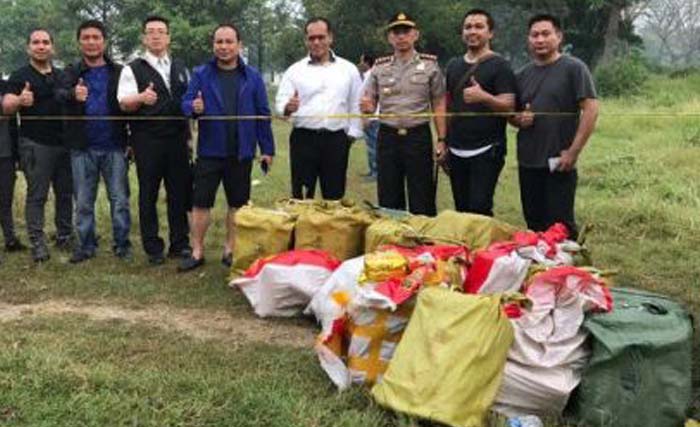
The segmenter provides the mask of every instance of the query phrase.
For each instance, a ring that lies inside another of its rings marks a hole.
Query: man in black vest
[[[191,176],[187,143],[188,135],[188,123],[184,120],[158,119],[165,116],[182,116],[180,101],[188,86],[189,74],[183,62],[170,58],[168,51],[170,41],[168,20],[158,16],[149,16],[143,23],[143,41],[146,51],[144,55],[124,67],[120,77],[117,96],[122,110],[140,116],[139,120],[131,121],[130,126],[139,182],[139,219],[143,246],[151,264],[156,265],[164,263],[164,242],[158,235],[159,226],[156,206],[161,181],[165,181],[170,242],[169,257],[188,257],[191,252],[189,244],[189,230],[187,216],[188,205],[191,198]],[[153,120],[145,120],[141,117],[153,117]]]

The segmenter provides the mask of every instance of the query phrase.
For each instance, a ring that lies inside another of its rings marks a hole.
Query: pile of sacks
[[[591,359],[590,334],[584,323],[590,313],[610,313],[613,309],[613,297],[606,277],[598,270],[574,266],[583,248],[568,238],[566,227],[557,224],[545,233],[523,232],[493,219],[448,211],[433,219],[421,217],[390,218],[350,206],[324,206],[321,210],[329,219],[337,215],[355,218],[335,225],[334,234],[314,237],[314,233],[328,233],[325,222],[303,216],[318,211],[318,206],[285,201],[285,209],[274,214],[285,218],[287,248],[299,248],[258,259],[242,276],[233,280],[230,285],[242,290],[259,316],[294,316],[302,313],[315,316],[321,327],[315,348],[322,368],[341,391],[356,383],[371,387],[375,401],[393,410],[455,426],[484,426],[489,410],[511,417],[529,414],[561,416]],[[275,234],[269,227],[257,230],[256,241],[265,242],[265,233]],[[578,399],[589,403],[601,389],[590,388],[593,392]],[[592,406],[581,411],[581,419],[602,408]],[[351,231],[365,235],[349,238]]]

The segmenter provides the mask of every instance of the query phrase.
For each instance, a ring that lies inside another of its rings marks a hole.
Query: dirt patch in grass
[[[75,301],[49,301],[35,304],[12,305],[0,302],[0,323],[8,322],[32,317],[47,316],[76,315],[83,316],[95,321],[121,321],[155,327],[183,333],[196,339],[229,341],[234,343],[245,342],[258,342],[300,348],[308,348],[312,346],[317,331],[310,326],[297,325],[282,321],[266,320],[229,312],[198,309],[183,309],[164,306],[154,306],[142,309],[133,309],[112,305],[93,304]]]

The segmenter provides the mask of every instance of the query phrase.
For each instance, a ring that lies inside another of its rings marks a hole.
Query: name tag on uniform
[[[425,63],[421,62],[417,65],[416,69],[419,71],[424,71],[426,67],[425,68]]]

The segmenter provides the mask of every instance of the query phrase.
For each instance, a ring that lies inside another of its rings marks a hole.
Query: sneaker
[[[190,257],[183,259],[178,267],[178,272],[185,272],[190,271],[203,266],[205,262],[204,258],[197,259],[191,256]]]
[[[69,260],[70,264],[76,264],[81,263],[94,257],[95,255],[94,253],[90,254],[86,253],[82,251],[75,251]]]
[[[229,254],[225,254],[222,256],[221,263],[226,267],[231,268],[233,262],[233,258],[232,253],[227,253]]]
[[[158,253],[154,254],[149,254],[148,257],[148,261],[150,265],[155,266],[164,264],[165,260],[165,259],[162,253]]]
[[[23,251],[27,249],[27,246],[22,243],[19,239],[15,238],[14,239],[9,241],[5,243],[5,251],[8,252],[16,252]]]
[[[36,263],[42,263],[47,261],[51,258],[47,248],[43,246],[32,247],[31,252],[32,260]]]
[[[116,257],[121,259],[125,261],[129,261],[133,258],[133,254],[132,250],[130,246],[125,247],[117,248],[116,248],[114,252]]]

